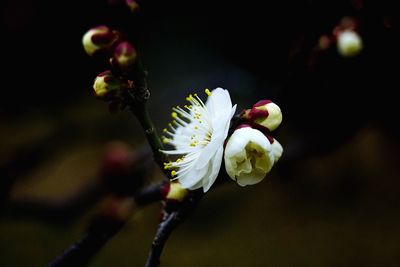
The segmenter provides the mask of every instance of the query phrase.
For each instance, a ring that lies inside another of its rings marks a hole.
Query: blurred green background
[[[284,156],[268,177],[260,184],[243,188],[229,181],[207,193],[197,210],[187,221],[176,229],[167,244],[161,259],[161,266],[396,266],[400,264],[399,163],[399,131],[394,90],[398,88],[396,68],[392,66],[398,53],[398,17],[393,8],[394,1],[325,1],[286,1],[260,4],[252,1],[236,5],[227,1],[207,1],[193,4],[176,1],[157,3],[141,2],[141,20],[130,16],[122,5],[110,6],[104,1],[68,2],[60,9],[57,2],[21,0],[1,3],[1,30],[7,41],[2,44],[6,70],[3,74],[2,99],[0,109],[0,208],[0,266],[44,266],[81,236],[105,200],[100,173],[102,159],[109,144],[114,141],[124,142],[133,150],[141,148],[145,140],[134,117],[126,111],[116,115],[109,115],[106,104],[93,98],[90,86],[95,76],[108,67],[86,56],[81,46],[81,36],[92,26],[106,24],[124,31],[138,43],[148,70],[151,95],[149,106],[158,129],[162,129],[169,121],[170,108],[183,103],[187,94],[219,86],[229,89],[233,102],[238,104],[238,111],[249,107],[260,99],[270,99],[279,104],[284,115],[284,121],[275,136],[285,148]],[[153,204],[137,211],[122,230],[110,240],[92,261],[90,266],[143,266],[159,221],[160,204]],[[350,59],[340,58],[334,48],[319,56],[315,66],[309,62],[320,36],[331,32],[345,15],[358,18],[365,47],[360,56]],[[156,166],[148,179],[161,179]]]

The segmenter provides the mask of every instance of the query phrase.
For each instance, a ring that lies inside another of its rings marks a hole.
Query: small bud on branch
[[[98,26],[91,29],[85,33],[82,39],[82,43],[85,51],[90,56],[103,52],[108,52],[112,47],[120,38],[120,34],[116,31],[112,30],[106,26]]]
[[[250,109],[245,110],[241,115],[242,118],[246,119],[250,122],[255,126],[260,127],[269,131],[273,131],[281,124],[282,120],[282,114],[280,109],[278,105],[269,100],[262,100],[258,102]]]

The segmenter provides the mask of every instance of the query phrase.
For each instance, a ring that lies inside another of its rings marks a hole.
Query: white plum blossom
[[[163,142],[173,145],[176,149],[161,151],[168,155],[176,155],[180,157],[175,161],[164,163],[164,168],[171,171],[171,176],[175,179],[179,181],[183,188],[194,190],[202,187],[204,192],[207,192],[215,181],[219,173],[223,156],[224,142],[227,137],[231,119],[235,112],[237,105],[233,106],[228,91],[221,88],[217,88],[211,92],[206,88],[208,99],[205,104],[196,94],[186,97],[189,104],[184,106],[184,108],[179,107],[173,108],[172,116],[174,121],[169,124],[169,128],[164,130]]]
[[[258,183],[264,179],[267,174],[282,155],[283,149],[279,142],[273,139],[272,140],[272,144],[266,136],[259,130],[248,127],[244,127],[236,130],[229,139],[226,145],[224,158],[226,170],[229,176],[241,186],[252,185]]]

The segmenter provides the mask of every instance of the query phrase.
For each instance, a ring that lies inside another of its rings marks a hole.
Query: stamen
[[[185,98],[189,103],[183,106],[177,106],[172,108],[171,115],[172,119],[167,128],[163,129],[162,142],[176,147],[176,150],[162,151],[162,152],[168,155],[175,155],[179,157],[175,161],[164,163],[164,169],[170,171],[171,180],[177,179],[188,172],[192,168],[194,161],[198,158],[202,148],[206,147],[211,142],[213,131],[212,127],[211,114],[202,100],[197,94],[190,94]],[[208,97],[210,97],[212,93],[209,89],[204,89]],[[181,131],[182,127],[187,129]]]
[[[174,162],[167,162],[169,163],[164,163],[164,168],[165,170],[169,169],[174,168],[173,163]]]

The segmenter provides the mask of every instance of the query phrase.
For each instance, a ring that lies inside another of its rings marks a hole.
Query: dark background
[[[91,27],[104,24],[120,30],[130,37],[141,53],[149,74],[151,97],[149,104],[157,128],[161,129],[168,123],[170,107],[183,103],[185,95],[221,86],[229,90],[234,103],[238,103],[238,112],[261,99],[270,99],[279,104],[285,118],[275,136],[284,146],[284,156],[268,177],[256,186],[242,188],[231,182],[208,193],[194,216],[177,230],[167,245],[161,266],[268,266],[397,266],[400,261],[399,197],[399,130],[396,91],[398,87],[398,14],[392,1],[279,1],[269,2],[249,1],[236,3],[229,1],[141,1],[141,13],[133,16],[123,4],[111,6],[105,1],[70,1],[64,2],[23,0],[1,2],[2,89],[0,111],[0,189],[1,193],[0,242],[0,266],[43,266],[81,235],[104,196],[98,193],[89,194],[86,200],[66,209],[53,209],[49,212],[42,208],[55,203],[62,207],[83,191],[99,183],[98,172],[104,150],[110,142],[117,140],[124,142],[134,149],[143,145],[144,139],[134,118],[127,112],[110,116],[106,104],[94,99],[91,87],[94,77],[109,67],[105,63],[87,56],[82,48],[81,37]],[[99,254],[91,266],[122,266],[143,265],[157,224],[159,206],[154,205],[138,212],[127,225]],[[334,47],[319,53],[314,52],[320,36],[329,35],[345,16],[356,18],[360,22],[359,32],[363,39],[365,49],[355,58],[341,58]]]

